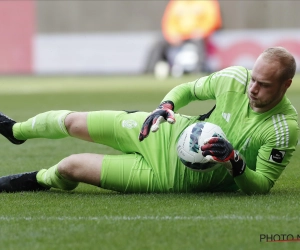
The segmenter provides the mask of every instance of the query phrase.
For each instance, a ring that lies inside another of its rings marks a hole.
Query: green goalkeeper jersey
[[[295,109],[285,95],[281,101],[277,106],[264,113],[257,113],[252,110],[249,104],[249,100],[247,94],[248,84],[251,77],[251,71],[239,66],[233,66],[194,81],[179,85],[167,94],[163,100],[173,100],[175,107],[175,111],[195,100],[207,100],[212,99],[216,101],[216,108],[206,120],[220,126],[226,134],[227,138],[233,146],[244,158],[246,162],[246,169],[244,173],[238,177],[232,178],[226,171],[224,167],[204,174],[200,174],[191,170],[189,177],[191,184],[197,186],[197,181],[202,182],[207,182],[208,190],[213,191],[223,191],[236,190],[240,189],[246,193],[250,194],[257,193],[267,193],[272,187],[290,161],[297,144],[299,131],[297,113]]]

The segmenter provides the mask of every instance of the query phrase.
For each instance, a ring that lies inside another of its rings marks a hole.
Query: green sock
[[[60,175],[60,174],[57,169],[57,165],[54,165],[48,169],[44,169],[40,170],[37,174],[37,181],[40,185],[51,188],[56,188],[64,190],[71,190],[75,189],[78,185],[80,183],[73,181],[69,180]]]
[[[39,114],[32,118],[31,118],[24,122],[19,122],[13,125],[13,134],[16,139],[23,140],[34,138],[39,138],[58,139],[63,138],[69,136],[69,135],[64,124],[65,117],[73,111],[62,110],[58,111],[51,111]]]

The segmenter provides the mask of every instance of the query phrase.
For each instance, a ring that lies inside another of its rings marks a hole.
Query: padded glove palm
[[[208,158],[213,161],[220,163],[231,163],[229,164],[224,164],[228,170],[230,174],[234,177],[241,175],[244,171],[246,166],[245,162],[242,158],[229,142],[226,139],[217,137],[213,137],[206,140],[203,146],[201,146],[202,154],[204,156]]]

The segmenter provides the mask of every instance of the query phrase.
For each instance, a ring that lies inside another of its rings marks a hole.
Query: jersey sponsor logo
[[[131,129],[135,128],[137,126],[137,122],[133,120],[123,120],[122,123],[122,127],[126,128]]]
[[[282,114],[276,114],[278,115],[273,115],[272,118],[274,128],[276,137],[276,146],[279,147],[288,147],[289,141],[289,128],[284,115]]]
[[[269,160],[277,163],[282,163],[283,160],[286,152],[281,150],[275,149],[273,148],[270,155]]]
[[[227,122],[229,122],[231,115],[230,113],[224,113],[223,111],[222,116]]]

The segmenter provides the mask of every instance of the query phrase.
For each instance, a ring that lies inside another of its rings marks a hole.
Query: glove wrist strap
[[[168,100],[167,101],[163,101],[159,106],[160,110],[162,108],[167,108],[173,111],[174,111],[174,103],[172,101]]]
[[[234,157],[231,159],[230,160],[232,167],[232,176],[235,177],[242,175],[244,172],[246,167],[246,163],[245,162],[235,150],[234,153]]]

